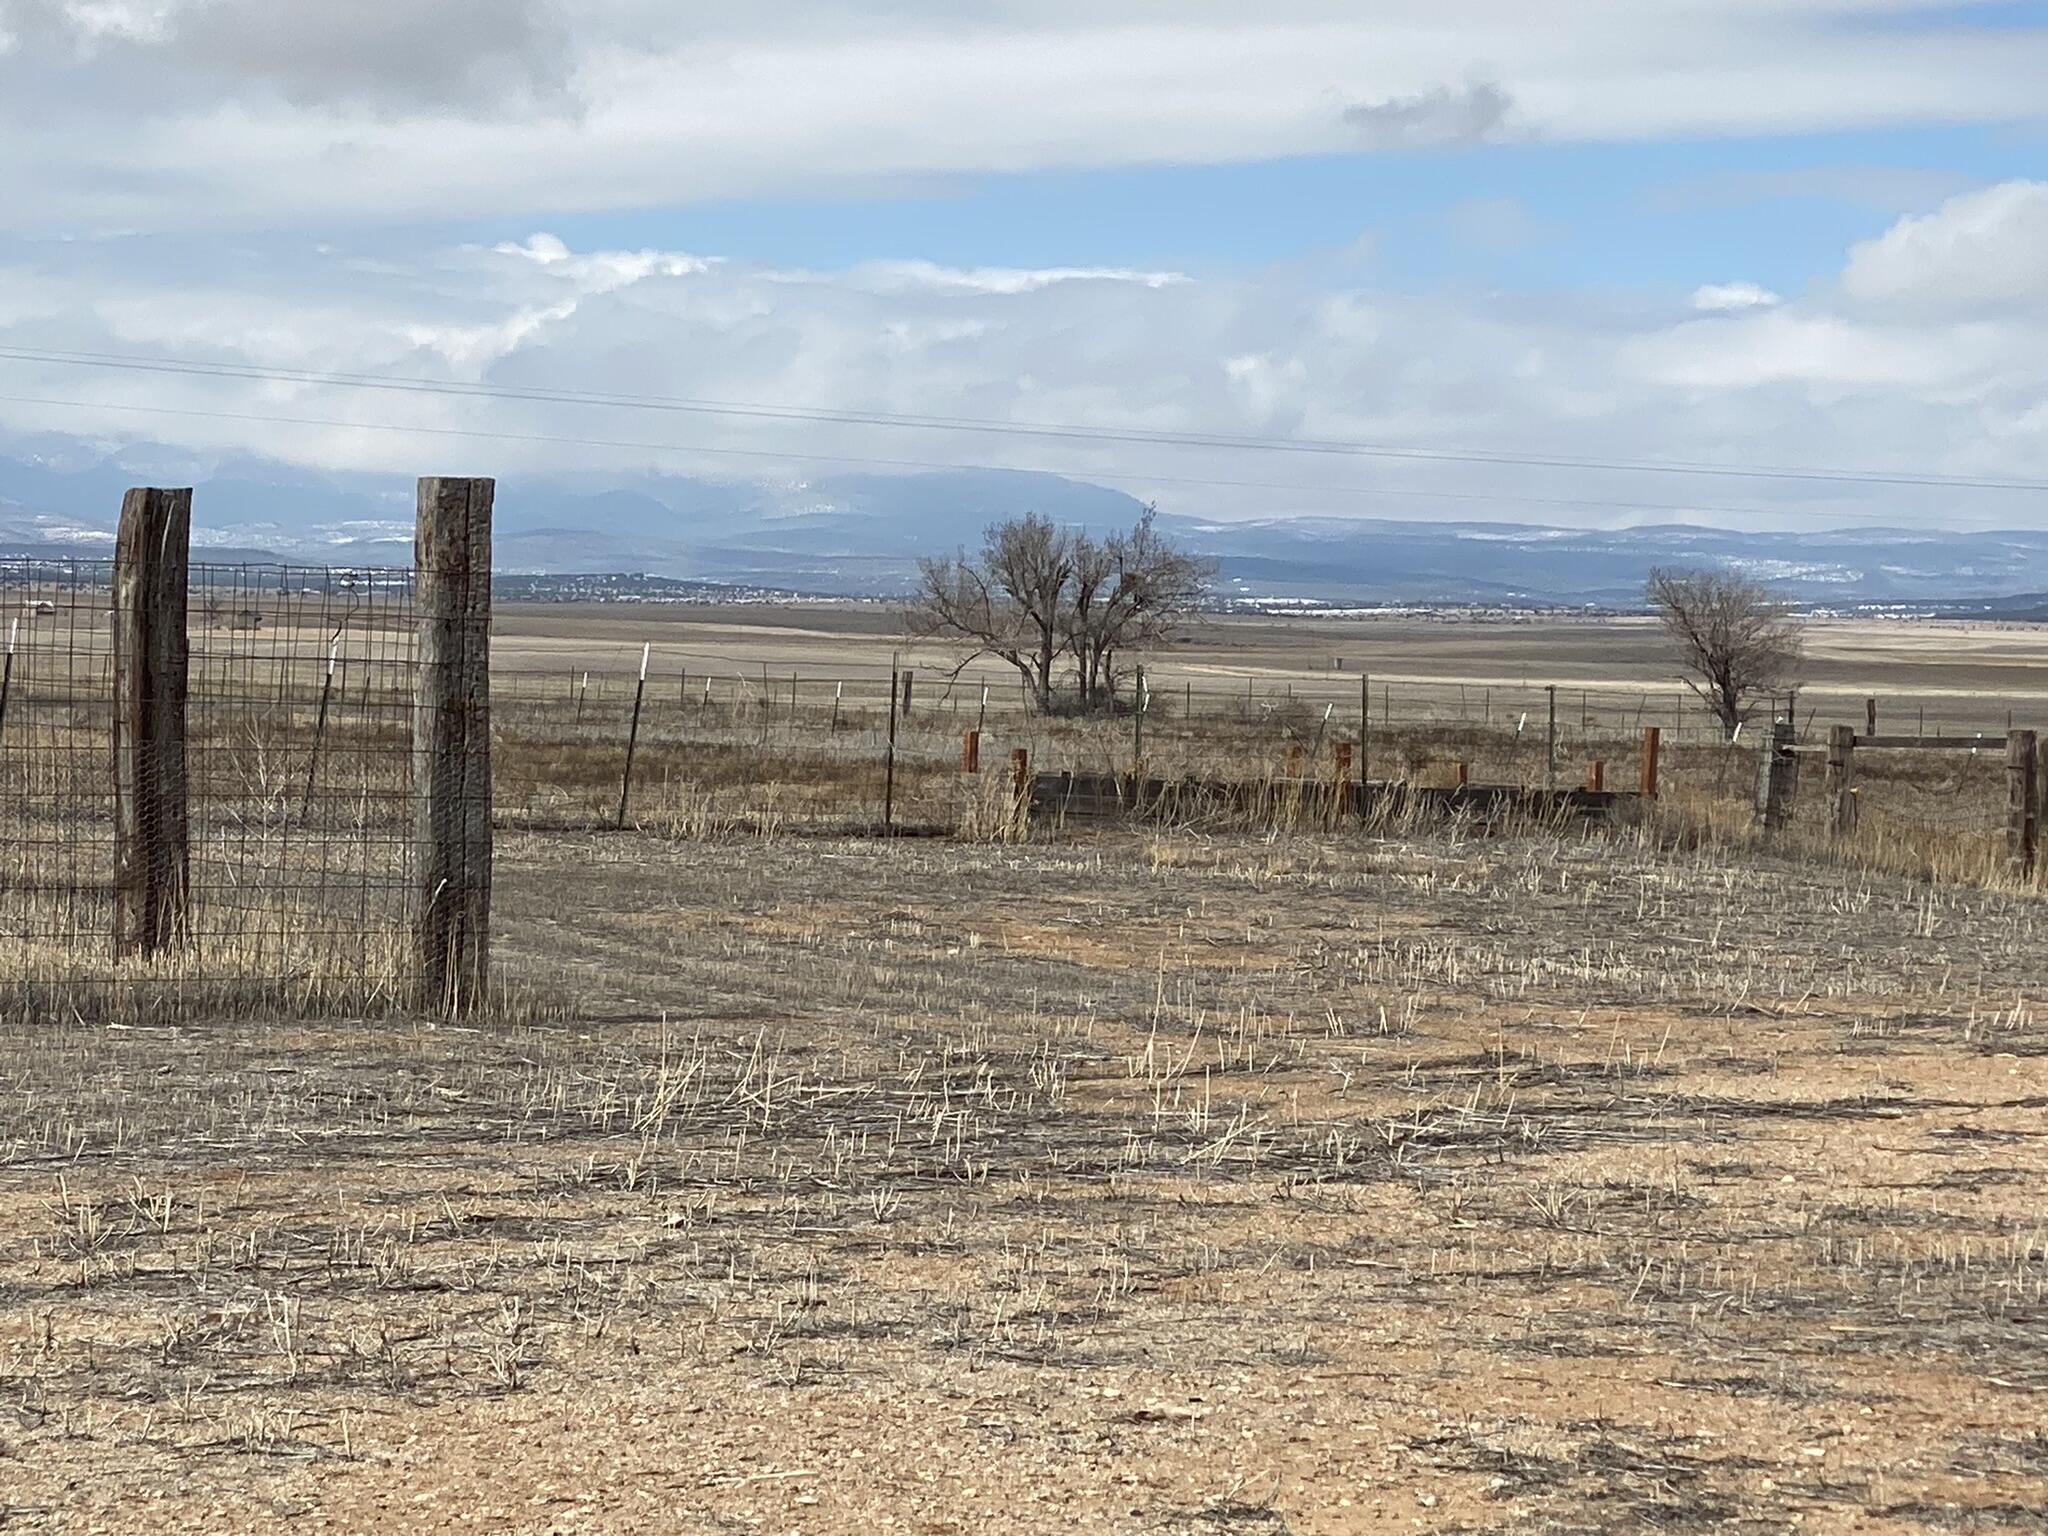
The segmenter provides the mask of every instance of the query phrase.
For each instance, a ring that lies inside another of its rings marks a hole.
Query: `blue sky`
[[[549,227],[577,246],[704,250],[763,264],[841,266],[881,258],[922,258],[955,265],[1165,265],[1212,275],[1242,275],[1279,263],[1355,257],[1362,238],[1376,279],[1410,286],[1442,281],[1533,287],[1688,284],[1710,263],[1787,290],[1832,274],[1849,244],[1879,234],[1902,214],[1969,187],[2048,172],[2048,138],[2040,131],[1974,126],[1656,143],[1478,145],[1463,150],[1300,156],[1253,164],[1171,166],[951,179],[802,200],[733,200],[682,208],[603,213],[556,219]],[[524,236],[524,225],[478,220],[462,232],[485,243]],[[1497,213],[1511,204],[1524,222]]]
[[[260,455],[306,469],[396,470],[448,457],[574,476],[741,473],[798,481],[834,456],[1036,468],[1102,480],[1198,515],[1472,515],[1611,522],[1692,515],[1708,521],[2048,523],[2048,231],[2048,3],[1923,6],[1896,0],[1463,0],[1035,0],[797,1],[755,9],[643,0],[368,0],[320,9],[236,0],[0,0],[0,354],[0,450],[93,454],[150,444],[188,456]],[[505,388],[763,403],[847,422],[659,414],[490,393]],[[1088,442],[890,425],[898,415],[1067,424],[1177,442]],[[1843,469],[1838,481],[1678,476],[1625,466],[1647,460]],[[346,372],[484,389],[401,401],[307,377]],[[229,366],[233,378],[83,368],[58,351]],[[1403,459],[1321,460],[1272,450],[1304,438],[1400,449]],[[1216,434],[1261,439],[1262,451],[1202,446]]]

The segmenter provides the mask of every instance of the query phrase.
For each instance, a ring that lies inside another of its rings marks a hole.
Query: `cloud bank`
[[[1541,457],[1860,467],[2048,481],[2048,299],[2024,253],[2038,248],[2042,185],[2021,181],[1954,198],[1845,253],[1839,278],[1786,298],[1737,280],[1676,287],[1662,299],[1405,294],[1315,280],[1296,267],[1226,279],[1138,269],[960,269],[916,261],[826,271],[765,267],[664,250],[577,250],[545,231],[496,249],[462,245],[403,259],[287,245],[225,271],[154,274],[124,260],[123,243],[32,248],[0,270],[0,346],[70,348],[245,364],[770,407],[740,414],[353,391],[285,380],[209,379],[6,363],[4,393],[70,401],[62,407],[0,402],[6,431],[115,443],[137,437],[343,468],[639,469],[800,478],[836,462],[1016,466],[1100,479],[1197,515],[1352,514],[1519,517],[1585,524],[1690,513],[1703,519],[2048,524],[2048,495],[1630,474],[1591,466],[1546,468],[1230,451],[785,419],[779,412],[871,413],[1289,440],[1347,440],[1439,454],[1477,448]]]
[[[1273,0],[1251,9],[1234,0],[875,5],[832,0],[724,7],[648,0],[362,0],[306,6],[270,0],[0,0],[0,230],[277,229],[664,206],[708,199],[812,194],[917,178],[1071,168],[1259,161],[1289,155],[1465,146],[1509,136],[1543,142],[1637,140],[2041,119],[2048,26],[1972,27],[1901,15],[1896,0],[1584,0],[1543,7],[1489,0],[1450,7],[1418,0]]]

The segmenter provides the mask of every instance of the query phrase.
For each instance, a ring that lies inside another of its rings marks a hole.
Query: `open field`
[[[512,833],[500,841],[501,950],[514,972],[560,990],[574,1019],[479,1027],[245,1024],[106,1031],[54,1020],[8,1031],[0,1111],[0,1498],[8,1528],[233,1530],[1748,1530],[2037,1531],[2048,1503],[2048,1237],[2035,1195],[2047,1170],[2048,1042],[2032,1005],[2048,977],[2038,901],[1722,854],[1676,853],[1620,831],[1591,837],[1238,839],[1120,833],[1019,846]]]
[[[1339,721],[1355,720],[1361,672],[1371,674],[1378,708],[1381,688],[1392,685],[1393,723],[1542,720],[1546,685],[1558,687],[1560,718],[1700,730],[1707,724],[1680,680],[1650,619],[1405,615],[1368,618],[1205,617],[1164,653],[1147,659],[1151,685],[1163,701],[1190,689],[1201,713],[1213,713],[1250,686],[1260,696],[1288,688],[1305,702],[1335,704]],[[838,680],[871,688],[888,677],[892,653],[937,689],[958,658],[942,646],[906,642],[898,605],[820,603],[785,605],[505,605],[497,615],[493,670],[534,679],[535,690],[564,697],[586,669],[617,692],[637,669],[642,644],[654,645],[653,670],[672,685],[677,671],[712,680],[721,700],[734,679],[799,674],[816,688]],[[2019,725],[2048,720],[2048,626],[1927,621],[1823,620],[1812,623],[1800,704],[1802,724],[1863,723],[1865,698],[1879,697],[1884,731],[2003,732],[2008,711]],[[1013,708],[1017,681],[1005,668],[977,662],[959,690],[973,700],[986,680],[994,708]]]
[[[405,840],[405,654],[340,666],[335,712],[320,724],[325,641],[273,625],[193,732],[199,971],[290,969],[284,1007],[190,990],[178,1011],[0,1008],[0,1511],[0,1529],[1214,1531],[2040,1530],[2048,1525],[2048,1233],[2035,1196],[2048,1169],[2042,882],[2003,867],[2001,752],[1870,752],[1858,837],[1818,834],[1810,795],[1773,855],[1746,832],[1752,751],[1677,739],[1660,801],[1596,826],[1191,821],[1109,829],[1005,826],[1009,745],[1054,768],[1127,765],[1132,721],[1044,722],[992,709],[980,774],[960,773],[958,736],[980,705],[926,693],[898,740],[895,815],[936,837],[876,839],[883,693],[745,691],[802,653],[887,671],[885,615],[531,609],[501,615],[494,717],[497,947],[509,1004],[464,1027],[393,1017]],[[1326,775],[1347,733],[1297,661],[1332,635],[1233,620],[1158,663],[1145,761],[1164,774]],[[6,960],[65,973],[51,933],[105,969],[93,939],[108,748],[89,647],[70,672],[21,671],[0,760],[55,775],[16,786],[10,868],[30,882],[67,846],[79,899]],[[1415,697],[1484,693],[1488,653],[1630,700],[1655,662],[1640,629],[1389,624],[1333,637],[1388,666],[1450,666]],[[1467,716],[1376,726],[1374,778],[1542,782],[1541,735]],[[657,654],[719,655],[718,694],[651,693],[627,830],[613,833],[636,638],[658,620]],[[347,963],[298,964],[317,907],[279,907],[250,866],[290,890],[361,895]],[[1971,695],[1932,636],[1854,665],[1957,702]],[[1640,703],[1564,729],[1565,774],[1604,752],[1625,787]],[[1253,679],[1246,708],[1175,715],[1175,669],[1235,664]],[[2011,632],[2007,675],[2035,678],[2032,632]],[[612,686],[585,696],[568,679],[617,652]]]

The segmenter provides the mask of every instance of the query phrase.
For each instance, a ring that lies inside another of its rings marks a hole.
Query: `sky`
[[[59,459],[173,451],[200,465],[252,454],[309,470],[805,479],[838,468],[994,465],[1074,474],[1200,517],[1383,516],[1572,524],[2048,526],[2048,0],[1933,6],[1890,0],[1263,0],[699,4],[694,0],[0,0],[0,452]]]

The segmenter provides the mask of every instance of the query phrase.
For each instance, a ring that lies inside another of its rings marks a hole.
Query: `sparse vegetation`
[[[1637,841],[1547,835],[1375,842],[1124,832],[1017,849],[926,842],[665,844],[584,834],[512,834],[503,851],[503,947],[514,962],[567,977],[584,1022],[446,1030],[240,1024],[121,1034],[53,1021],[10,1028],[0,1124],[0,1210],[20,1239],[0,1262],[0,1342],[14,1519],[116,1521],[137,1478],[164,1488],[167,1512],[267,1526],[312,1496],[357,1527],[410,1523],[460,1497],[471,1520],[516,1525],[560,1498],[586,1528],[629,1529],[646,1519],[639,1479],[578,1469],[651,1467],[706,1521],[781,1526],[960,1515],[1026,1527],[1092,1509],[1119,1527],[1323,1526],[1439,1518],[1473,1528],[1767,1525],[1792,1501],[1822,1524],[1971,1528],[2048,1499],[2048,1469],[2030,1449],[2047,1366],[2048,1254],[2027,1201],[2045,1166],[2029,1131],[2041,1093],[2034,901]]]
[[[1609,823],[1382,810],[1339,824],[1297,786],[1333,775],[1337,734],[1315,702],[1263,695],[1190,724],[1163,694],[1146,725],[1151,772],[1266,783],[1253,813],[1169,801],[1135,826],[1018,825],[1002,747],[1105,770],[1129,764],[1128,720],[1000,716],[978,775],[958,760],[979,699],[927,693],[898,740],[902,818],[954,836],[872,838],[881,713],[822,689],[793,714],[745,692],[649,714],[630,830],[612,833],[625,700],[564,692],[498,693],[497,953],[515,987],[493,1015],[462,1027],[389,1015],[375,966],[355,992],[185,1000],[176,1014],[13,1011],[0,1025],[0,1222],[0,1501],[9,1522],[63,1529],[124,1525],[142,1486],[167,1526],[281,1529],[314,1508],[339,1527],[641,1530],[682,1510],[703,1527],[794,1529],[964,1524],[1023,1529],[1772,1529],[1794,1507],[1816,1528],[2021,1529],[2048,1497],[2036,1406],[2048,1383],[2048,1252],[2029,1198],[2043,1176],[2040,895],[2002,862],[2000,754],[1871,753],[1855,838],[1829,836],[1805,799],[1776,846],[1756,843],[1749,747],[1674,739],[1659,803]],[[1541,782],[1544,738],[1505,721],[1384,724],[1373,736],[1374,778]],[[283,710],[247,771],[298,787],[300,717]],[[1563,725],[1564,776],[1593,754],[1627,761],[1634,730]]]

